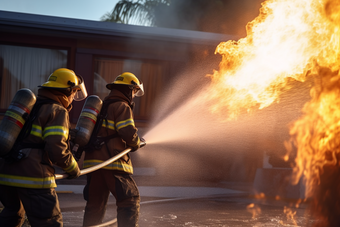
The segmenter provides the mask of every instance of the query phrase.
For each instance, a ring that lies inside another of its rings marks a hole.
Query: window
[[[1,96],[0,101],[0,109],[7,109],[17,90],[24,88],[29,88],[33,93],[37,94],[38,86],[45,82],[51,73],[58,68],[67,67],[67,51],[65,50],[49,49],[17,46],[5,45],[0,45],[0,92]]]
[[[152,108],[156,98],[160,93],[162,86],[163,86],[164,76],[163,64],[158,62],[152,62],[136,60],[108,59],[109,58],[95,58],[94,85],[94,94],[98,95],[102,100],[109,94],[109,90],[106,89],[106,84],[114,81],[117,76],[124,72],[130,72],[136,75],[143,83],[144,88],[145,92],[144,96],[140,97],[136,97],[134,100],[135,104],[134,115],[137,120],[146,119],[151,115]]]

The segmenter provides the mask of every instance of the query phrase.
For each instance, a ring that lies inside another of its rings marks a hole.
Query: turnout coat
[[[28,156],[22,160],[10,163],[5,160],[0,158],[0,184],[4,185],[27,188],[53,188],[57,186],[54,178],[55,170],[53,164],[61,167],[66,173],[75,174],[79,169],[78,165],[71,152],[69,146],[69,110],[73,107],[68,105],[67,97],[62,93],[56,90],[39,88],[38,93],[38,98],[53,100],[58,103],[48,103],[42,105],[33,123],[30,133],[24,142],[28,143],[43,144],[44,149],[28,148]]]
[[[135,127],[131,105],[131,101],[120,91],[113,89],[110,93],[104,100],[112,99],[119,100],[112,103],[108,106],[107,117],[103,122],[102,126],[98,134],[99,137],[104,137],[112,135],[117,135],[112,139],[111,139],[101,146],[99,150],[88,151],[85,153],[84,164],[84,169],[101,163],[116,155],[128,147],[139,148],[140,144],[140,139],[137,133],[138,129]],[[103,169],[113,170],[122,173],[133,174],[133,168],[129,153],[116,161],[104,167]]]

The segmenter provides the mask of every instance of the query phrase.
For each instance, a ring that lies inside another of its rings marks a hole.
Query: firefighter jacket
[[[94,166],[103,162],[123,151],[128,147],[139,148],[140,143],[140,139],[137,133],[138,130],[135,126],[133,118],[133,113],[131,107],[131,101],[124,94],[117,90],[113,89],[110,93],[104,100],[111,99],[116,99],[120,100],[109,105],[107,113],[107,118],[103,120],[102,126],[98,133],[98,137],[104,137],[112,135],[118,135],[112,139],[108,140],[105,144],[101,146],[100,150],[88,151],[85,153],[84,164],[84,168],[88,168]],[[103,169],[112,170],[123,173],[133,174],[133,169],[131,160],[128,154],[116,161],[104,167]]]
[[[37,144],[41,144],[45,149],[30,148],[26,148],[27,157],[19,161],[11,163],[3,159],[0,159],[0,184],[4,185],[27,188],[53,188],[57,186],[54,178],[55,170],[53,165],[59,166],[67,173],[73,175],[80,171],[78,165],[73,156],[69,148],[69,115],[68,113],[71,108],[68,104],[67,97],[61,92],[51,89],[46,89],[40,88],[38,91],[38,98],[51,99],[58,103],[48,103],[41,106],[33,122],[31,132],[24,140],[24,142]]]

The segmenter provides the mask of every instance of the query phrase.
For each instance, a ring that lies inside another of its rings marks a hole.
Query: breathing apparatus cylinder
[[[28,117],[36,101],[36,97],[32,91],[26,88],[24,88],[17,91],[6,112],[4,117],[1,122],[0,127],[0,143],[1,145],[0,156],[4,156],[8,154],[12,148]]]
[[[96,123],[98,114],[99,114],[103,104],[102,100],[97,96],[96,95],[92,95],[87,98],[85,102],[79,118],[75,128],[77,131],[74,141],[74,146],[73,150],[75,153],[78,149],[78,147],[80,147],[85,146],[89,141]]]

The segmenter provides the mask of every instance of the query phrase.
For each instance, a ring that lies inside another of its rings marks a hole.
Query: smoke
[[[195,30],[209,32],[238,35],[241,36],[246,36],[246,27],[247,23],[257,16],[259,11],[261,1],[259,0],[254,1],[244,0],[233,1],[229,0],[217,0],[213,1],[201,0],[172,0],[169,5],[159,5],[155,10],[155,19],[154,24],[158,27],[176,28],[190,30]]]

